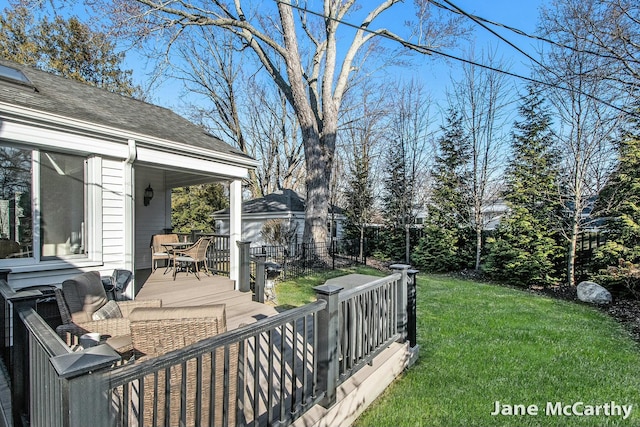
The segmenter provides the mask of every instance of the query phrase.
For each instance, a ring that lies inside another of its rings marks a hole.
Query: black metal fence
[[[252,257],[259,256],[265,257],[267,273],[276,271],[280,274],[273,274],[273,280],[278,281],[287,280],[303,276],[314,272],[342,268],[350,266],[366,264],[366,256],[359,257],[359,242],[355,240],[335,240],[330,243],[310,244],[304,243],[294,244],[287,246],[268,246],[250,247],[250,253]]]

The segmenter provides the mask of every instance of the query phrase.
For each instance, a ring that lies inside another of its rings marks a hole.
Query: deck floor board
[[[171,272],[163,274],[163,269],[159,269],[143,278],[143,283],[136,295],[137,300],[161,299],[164,307],[183,307],[222,303],[226,305],[227,323],[228,330],[232,330],[243,324],[255,323],[257,320],[277,314],[275,307],[253,301],[252,292],[240,292],[235,290],[233,281],[226,277],[222,276],[200,274],[200,281],[192,274],[179,273],[174,281]]]

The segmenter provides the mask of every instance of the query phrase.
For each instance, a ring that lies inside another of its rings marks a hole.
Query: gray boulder
[[[608,304],[612,302],[612,298],[611,294],[608,290],[594,282],[586,281],[580,282],[577,287],[577,296],[579,300],[588,303],[601,305],[604,304]]]

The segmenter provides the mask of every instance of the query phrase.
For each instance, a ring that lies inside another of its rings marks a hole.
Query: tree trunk
[[[326,170],[331,168],[324,157],[322,151],[320,142],[316,140],[317,135],[306,135],[303,131],[303,136],[305,147],[305,154],[307,170],[306,187],[305,224],[303,239],[304,243],[312,245],[327,242],[327,227],[329,200],[329,183]]]
[[[572,219],[573,223],[571,225],[571,232],[569,238],[569,242],[567,254],[567,283],[571,286],[575,286],[575,265],[577,245],[577,241],[579,230],[579,212],[577,209]]]
[[[406,224],[405,229],[405,264],[410,264],[410,226]]]
[[[329,187],[335,144],[338,115],[336,106],[327,100],[322,106],[322,121],[314,111],[309,102],[304,82],[303,71],[298,46],[292,8],[282,3],[278,3],[285,48],[285,61],[290,84],[292,105],[300,124],[305,154],[305,163],[307,172],[306,185],[305,226],[304,228],[303,242],[312,246],[319,243],[327,243],[327,225],[329,202]]]
[[[475,270],[479,272],[481,264],[482,240],[482,228],[477,226],[476,231],[476,255]]]

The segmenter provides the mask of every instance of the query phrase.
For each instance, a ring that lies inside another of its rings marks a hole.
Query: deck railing
[[[413,310],[407,306],[408,266],[404,266],[396,273],[360,286],[339,286],[327,284],[317,287],[317,301],[299,308],[292,309],[207,339],[156,358],[143,361],[122,361],[119,355],[105,344],[73,353],[30,305],[14,305],[14,321],[21,324],[14,329],[12,352],[15,361],[17,350],[24,352],[22,368],[27,375],[15,376],[16,380],[29,379],[25,384],[11,384],[22,393],[13,395],[15,426],[23,418],[33,426],[78,426],[209,425],[289,425],[316,404],[329,408],[336,400],[338,386],[370,361],[393,341],[404,340]]]
[[[339,373],[340,383],[364,365],[368,363],[383,349],[400,338],[399,328],[397,323],[398,311],[397,302],[402,276],[399,272],[395,274],[375,281],[340,293],[340,302],[339,311],[341,328],[339,340],[341,359],[339,366]]]

